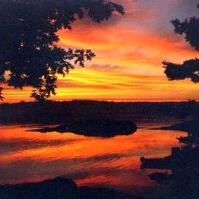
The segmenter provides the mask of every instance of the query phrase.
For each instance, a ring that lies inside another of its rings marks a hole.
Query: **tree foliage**
[[[186,60],[181,64],[172,63],[167,61],[163,62],[165,69],[165,73],[167,76],[169,80],[182,80],[187,78],[191,79],[191,81],[195,83],[199,82],[199,59],[195,57],[195,59]],[[175,32],[180,35],[183,35],[185,39],[195,50],[199,51],[199,18],[193,17],[190,18],[183,21],[181,21],[178,19],[172,20],[171,22],[175,28]]]
[[[33,89],[31,96],[38,100],[42,100],[51,96],[51,94],[55,94],[57,74],[65,75],[78,64],[83,67],[86,60],[91,60],[95,55],[91,50],[77,49],[63,49],[55,44],[60,40],[56,32],[62,28],[71,29],[72,23],[76,20],[85,17],[89,17],[95,22],[99,23],[110,18],[114,12],[124,14],[124,10],[122,6],[107,0],[0,0],[0,37],[1,41],[0,50],[0,83],[15,87],[16,88],[22,88],[26,86],[31,86]],[[2,88],[0,88],[0,95],[2,92]]]

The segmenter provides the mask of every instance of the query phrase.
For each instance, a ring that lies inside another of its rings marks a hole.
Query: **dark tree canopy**
[[[163,62],[165,69],[165,73],[167,76],[169,80],[182,80],[188,78],[195,83],[199,82],[199,59],[195,57],[195,59],[186,60],[181,64],[172,63],[167,61]],[[176,33],[184,36],[185,40],[196,50],[199,51],[199,18],[193,17],[189,18],[191,19],[186,19],[185,21],[181,21],[178,19],[173,20],[170,22],[174,25]]]
[[[86,60],[91,60],[95,55],[91,50],[75,49],[63,49],[55,44],[60,40],[56,32],[62,28],[70,29],[73,22],[86,16],[90,18],[95,22],[99,23],[110,18],[115,11],[124,15],[124,10],[122,6],[107,0],[0,0],[0,37],[1,41],[0,50],[0,84],[5,84],[19,88],[26,86],[34,87],[31,96],[38,100],[42,100],[51,96],[51,94],[55,94],[56,83],[58,74],[66,75],[69,70],[74,68],[75,65],[79,65],[83,67]],[[1,97],[2,88],[0,88],[0,95]]]

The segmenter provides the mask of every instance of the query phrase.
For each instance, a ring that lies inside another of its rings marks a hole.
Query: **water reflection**
[[[70,133],[63,134],[55,133],[44,134],[37,132],[27,132],[31,127],[26,126],[22,127],[18,126],[2,126],[0,129],[0,150],[1,154],[0,159],[0,183],[12,183],[38,181],[45,179],[53,178],[57,176],[66,176],[75,180],[78,185],[87,185],[91,186],[102,185],[124,190],[133,191],[149,187],[156,184],[148,178],[149,171],[140,171],[140,156],[151,157],[163,157],[169,154],[171,147],[180,146],[175,137],[186,135],[184,133],[175,131],[154,130],[140,129],[132,135],[126,136],[119,136],[108,138],[87,137]]]

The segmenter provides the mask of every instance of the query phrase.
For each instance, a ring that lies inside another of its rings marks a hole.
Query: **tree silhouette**
[[[177,64],[165,61],[163,62],[165,69],[165,73],[167,76],[169,80],[182,80],[187,78],[191,79],[191,81],[195,83],[199,82],[199,59],[195,57],[195,59],[186,60],[181,64]],[[185,40],[196,50],[199,51],[199,18],[193,17],[189,18],[191,19],[187,19],[181,22],[179,19],[172,20],[171,23],[174,25],[176,33],[184,36]],[[197,7],[199,8],[199,4]]]
[[[31,96],[38,100],[43,100],[51,96],[51,94],[55,95],[56,84],[57,78],[57,74],[65,75],[77,65],[84,66],[84,62],[87,60],[91,60],[95,55],[91,50],[75,49],[63,49],[55,44],[60,40],[57,34],[57,31],[63,28],[70,29],[73,22],[84,17],[89,17],[95,22],[99,23],[110,18],[114,12],[125,14],[122,5],[106,0],[0,0],[0,36],[1,40],[0,51],[0,83],[22,89],[25,86],[31,86],[33,89]],[[0,89],[0,97],[2,100],[2,86]]]

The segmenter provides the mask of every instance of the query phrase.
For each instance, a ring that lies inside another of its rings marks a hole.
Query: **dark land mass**
[[[80,101],[60,102],[48,101],[41,103],[34,102],[24,103],[26,102],[11,104],[7,104],[5,103],[0,105],[0,124],[5,124],[59,124],[57,125],[71,123],[76,120],[94,119],[97,120],[101,119],[122,120],[130,120],[136,122],[140,122],[159,121],[167,119],[171,120],[175,118],[180,119],[184,119],[192,117],[196,117],[199,111],[199,103],[195,102],[173,102],[161,103],[153,102],[155,103],[134,102],[130,103],[120,102]]]
[[[198,121],[199,120],[195,119],[190,121],[183,122],[164,129],[171,129],[178,130],[187,131],[187,136],[177,138],[179,142],[183,144],[182,146],[172,148],[171,155],[161,158],[147,158],[141,157],[141,169],[160,169],[167,170],[167,172],[155,172],[149,175],[150,178],[157,181],[165,187],[161,192],[162,192],[164,196],[160,197],[160,193],[156,193],[156,197],[153,197],[153,199],[163,198],[188,199],[199,199],[199,134]]]
[[[100,119],[96,120],[92,119],[88,120],[89,119],[86,119],[82,120],[77,120],[67,124],[59,125],[55,127],[43,127],[45,128],[30,130],[33,131],[37,131],[45,133],[50,132],[54,132],[54,131],[62,133],[68,132],[72,132],[78,134],[88,136],[90,136],[111,137],[117,135],[129,135],[135,132],[137,129],[136,125],[131,121],[121,120],[110,120]]]
[[[0,198],[3,199],[141,199],[140,197],[136,197],[132,195],[120,192],[110,188],[99,188],[81,187],[77,187],[77,185],[71,180],[62,177],[58,177],[58,178],[43,181],[43,182],[34,183],[30,183],[14,185],[0,185]]]

